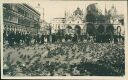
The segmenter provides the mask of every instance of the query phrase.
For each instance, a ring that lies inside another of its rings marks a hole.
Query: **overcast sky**
[[[75,10],[76,10],[77,7],[79,7],[84,10],[85,10],[85,7],[88,7],[86,6],[92,3],[98,3],[99,10],[100,8],[104,14],[105,4],[106,6],[107,7],[105,8],[110,9],[110,8],[114,3],[115,7],[116,5],[117,11],[119,14],[124,14],[126,13],[127,3],[123,1],[110,1],[112,2],[106,1],[98,1],[100,2],[93,1],[87,2],[89,1],[45,1],[39,0],[41,1],[36,0],[35,2],[29,2],[29,6],[30,5],[34,8],[35,8],[39,11],[41,15],[41,20],[43,17],[42,18],[43,12],[43,7],[44,9],[45,20],[48,22],[50,22],[53,18],[58,17],[64,17],[64,12],[66,11],[71,13]],[[37,5],[40,4],[40,6]]]

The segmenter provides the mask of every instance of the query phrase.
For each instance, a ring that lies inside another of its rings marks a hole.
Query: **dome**
[[[100,12],[100,8],[99,10],[98,5],[97,3],[94,3],[87,6],[87,13],[91,14],[89,13],[93,14],[96,14]]]
[[[114,17],[115,16],[117,15],[117,11],[115,6],[113,5],[109,11],[108,9],[108,14],[109,14]]]
[[[79,7],[77,7],[77,9],[73,12],[75,16],[76,15],[83,15],[82,9],[81,11]]]

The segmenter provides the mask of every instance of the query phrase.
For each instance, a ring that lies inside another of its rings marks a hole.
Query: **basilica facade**
[[[70,14],[67,12],[65,12],[65,17],[63,18],[55,18],[53,19],[51,24],[52,26],[52,33],[58,33],[56,32],[60,29],[64,31],[66,35],[67,34],[70,35],[75,34],[79,34],[79,35],[84,33],[85,31],[84,30],[85,22],[84,17],[85,17],[83,13],[83,9],[82,11],[78,6],[77,9],[71,14]]]
[[[87,24],[90,23],[90,22],[85,19],[87,19],[86,15],[87,17],[87,11],[84,11],[78,7],[77,7],[75,11],[70,14],[67,12],[65,12],[65,17],[61,18],[55,18],[53,19],[51,24],[52,28],[52,33],[57,33],[59,29],[60,30],[63,30],[65,34],[69,34],[67,35],[72,34],[70,35],[74,34],[77,34],[82,35],[86,34],[87,30],[86,32],[87,28]],[[93,24],[94,24],[95,28],[98,29],[98,27],[102,25],[103,28],[104,26],[104,31],[106,31],[107,26],[110,24],[112,24],[114,28],[114,33],[115,35],[119,34],[123,36],[124,36],[124,17],[123,15],[119,15],[117,12],[117,10],[115,6],[114,5],[108,10],[105,8],[104,12],[105,10],[104,14],[100,12],[96,11],[98,12],[97,14],[102,16],[100,17],[102,18],[101,20],[97,19],[95,20]],[[94,6],[92,3],[90,7],[90,4],[87,8],[87,10],[92,8],[91,7],[95,8],[94,7],[95,3]],[[92,13],[94,13],[94,16],[96,14],[95,9],[94,11],[93,9]]]

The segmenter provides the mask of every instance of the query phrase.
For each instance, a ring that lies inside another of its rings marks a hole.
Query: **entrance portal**
[[[81,27],[78,25],[76,25],[75,28],[75,34],[80,35],[81,33]]]

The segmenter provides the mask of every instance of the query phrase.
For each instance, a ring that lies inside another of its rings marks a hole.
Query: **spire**
[[[38,5],[39,6],[40,6],[39,2]]]
[[[114,9],[114,4],[112,4],[112,8]]]
[[[80,9],[78,5],[77,8],[78,9]]]
[[[44,20],[44,7],[43,9],[43,22]]]
[[[65,15],[64,13],[66,19],[66,16],[67,18],[66,10],[65,11]]]
[[[85,3],[84,13],[83,11],[84,15],[85,17],[87,13],[87,7]]]
[[[115,5],[114,4],[115,14],[117,14],[117,10]]]
[[[36,7],[37,11],[41,12],[40,11],[40,4],[38,3]]]
[[[107,15],[106,3],[105,6],[105,15]]]
[[[117,13],[116,7],[114,4],[112,6],[113,12],[114,17]]]

